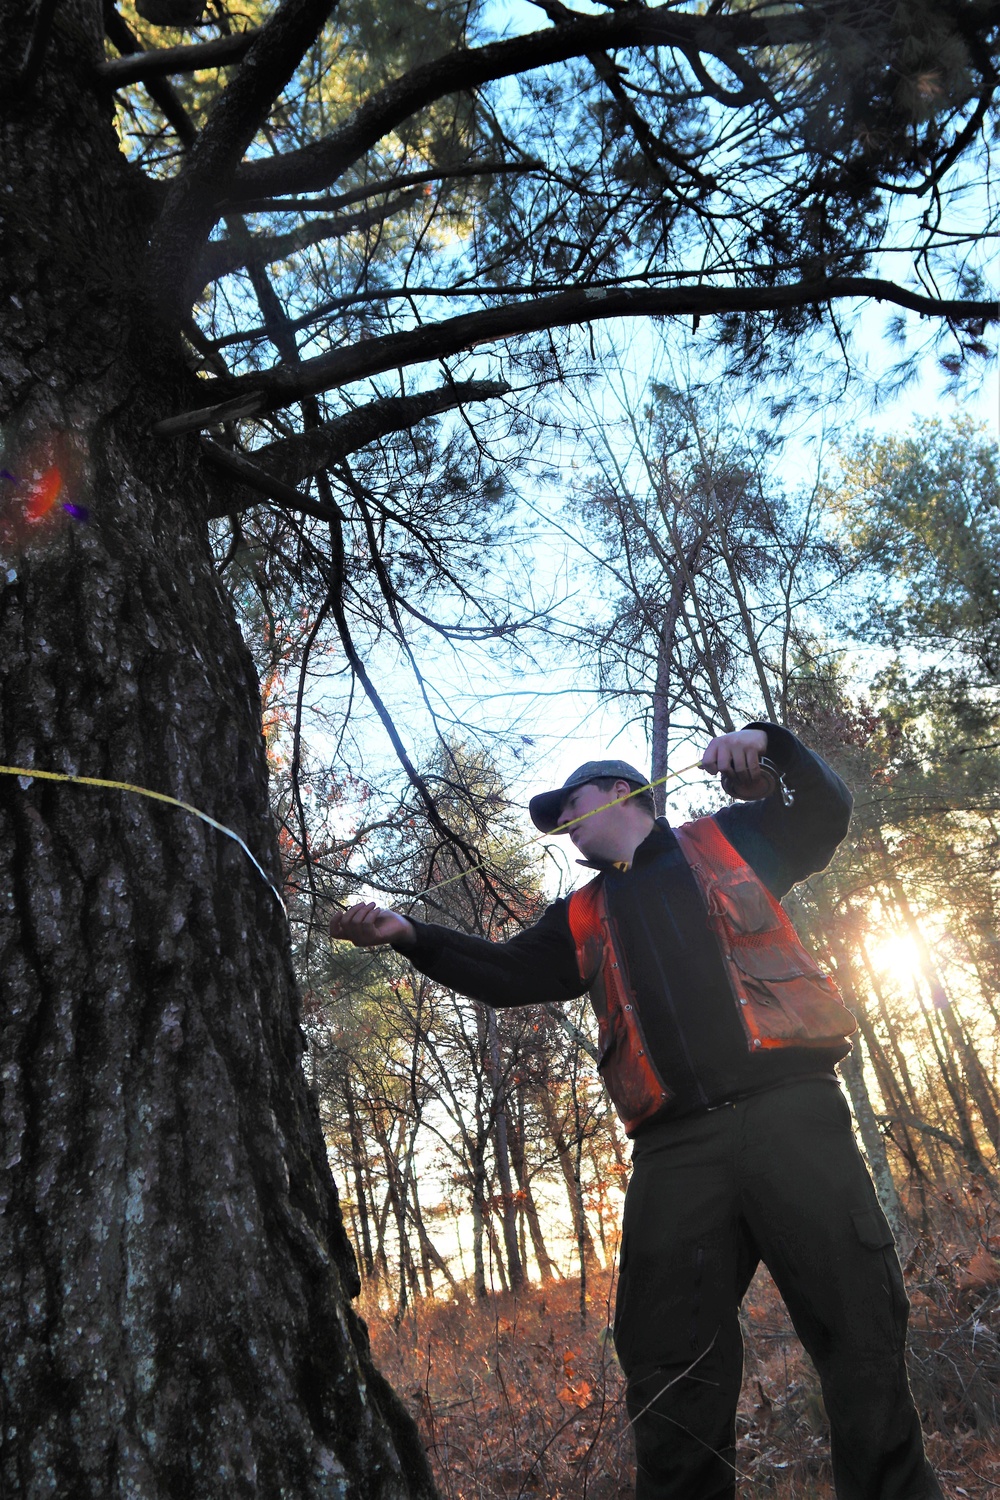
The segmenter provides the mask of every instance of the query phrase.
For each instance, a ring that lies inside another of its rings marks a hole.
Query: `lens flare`
[[[25,503],[24,510],[25,518],[30,522],[35,522],[50,512],[63,487],[63,476],[58,466],[53,465],[47,469],[32,488]]]
[[[59,529],[58,520],[63,514],[82,526],[89,523],[89,509],[70,497],[76,465],[70,460],[64,463],[59,452],[68,445],[53,438],[44,445],[40,454],[37,447],[28,454],[22,454],[14,469],[7,467],[0,468],[0,554],[17,556],[28,547],[34,548],[54,538]]]

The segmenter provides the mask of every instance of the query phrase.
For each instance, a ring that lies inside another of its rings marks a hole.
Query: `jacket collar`
[[[669,849],[676,847],[676,837],[666,818],[657,818],[652,829],[643,842],[637,847],[633,860],[633,865],[644,863]],[[615,870],[623,871],[632,868],[616,861],[595,859],[580,859],[575,862],[584,867],[603,872]]]

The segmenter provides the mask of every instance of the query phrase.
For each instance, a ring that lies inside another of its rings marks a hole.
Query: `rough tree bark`
[[[359,1282],[300,1059],[303,1047],[287,925],[275,897],[236,844],[184,813],[123,792],[16,779],[0,775],[0,1214],[0,1493],[28,1497],[312,1497],[430,1495],[434,1489],[411,1422],[372,1364],[365,1327],[349,1305]],[[100,0],[67,0],[55,10],[35,86],[9,95],[3,127],[6,178],[0,414],[4,434],[0,595],[0,762],[132,781],[189,801],[238,831],[275,881],[278,868],[253,667],[211,563],[204,519],[228,481],[205,478],[194,441],[154,438],[156,418],[197,398],[196,384],[146,313],[141,288],[148,227],[142,183],[125,162],[91,73],[102,57]],[[57,464],[67,501],[90,510],[87,524],[55,503],[34,522],[24,514],[32,484]],[[32,8],[0,3],[3,57],[25,55]]]

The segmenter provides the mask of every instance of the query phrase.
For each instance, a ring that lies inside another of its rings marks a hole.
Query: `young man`
[[[778,902],[794,884],[826,865],[847,830],[852,799],[842,780],[788,731],[763,722],[711,740],[701,764],[742,800],[675,830],[656,818],[642,774],[622,761],[593,762],[581,767],[557,790],[532,797],[528,810],[542,832],[567,833],[596,879],[550,907],[532,928],[499,945],[363,903],[331,919],[331,935],[362,945],[390,942],[432,979],[497,1007],[590,996],[599,1024],[599,1069],[635,1148],[625,1208],[614,1334],[637,1444],[637,1500],[730,1500],[735,1491],[735,1418],[743,1368],[739,1306],[759,1260],[768,1266],[820,1376],[831,1432],[832,1459],[838,1500],[939,1500],[940,1491],[928,1465],[903,1363],[908,1306],[892,1237],[853,1138],[850,1114],[833,1070],[856,1026],[831,983],[802,946]]]

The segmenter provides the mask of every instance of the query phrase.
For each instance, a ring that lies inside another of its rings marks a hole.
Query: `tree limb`
[[[958,322],[975,319],[990,324],[1000,319],[1000,303],[929,298],[881,278],[844,278],[820,282],[758,287],[713,287],[581,289],[508,305],[488,308],[344,347],[294,366],[282,366],[225,381],[205,382],[206,392],[223,403],[168,418],[155,426],[160,435],[174,435],[221,421],[220,412],[236,400],[252,401],[254,414],[274,411],[298,399],[403,367],[462,353],[483,344],[547,329],[628,316],[699,316],[774,312],[846,298],[870,298]]]
[[[370,97],[349,119],[319,142],[272,158],[246,163],[236,175],[230,191],[233,201],[296,191],[325,189],[376,143],[415,112],[452,93],[465,92],[495,80],[592,53],[632,46],[670,46],[712,54],[720,46],[730,51],[737,46],[776,47],[820,35],[827,25],[826,6],[818,5],[805,12],[761,17],[748,13],[713,18],[676,13],[669,5],[652,8],[633,4],[610,14],[583,18],[476,48],[461,48],[409,71]]]
[[[236,63],[242,59],[255,39],[256,30],[249,30],[200,43],[161,48],[105,60],[96,68],[97,76],[116,89],[128,83]]]
[[[320,426],[309,429],[292,438],[267,445],[247,455],[203,439],[203,451],[213,464],[230,472],[259,493],[269,496],[285,508],[297,509],[329,519],[329,513],[300,493],[294,486],[363,447],[392,432],[410,429],[418,422],[466,402],[486,400],[507,394],[510,387],[503,382],[469,381],[410,396],[393,397],[375,401]],[[253,503],[251,498],[241,499],[234,505],[217,506],[208,512],[210,517],[247,510]]]
[[[265,212],[284,212],[291,209],[326,210],[344,208],[372,197],[432,182],[490,175],[518,174],[544,170],[544,163],[534,158],[526,158],[519,161],[489,160],[477,161],[451,166],[442,166],[405,174],[362,186],[345,193],[315,198],[287,197],[241,200],[238,206],[246,213]]]
[[[355,645],[349,626],[344,605],[346,565],[343,537],[343,518],[339,516],[330,523],[331,552],[330,565],[331,584],[330,591],[331,606],[345,653],[352,669],[385,729],[401,766],[423,805],[429,822],[455,851],[459,851],[465,858],[470,869],[481,870],[482,879],[493,897],[504,911],[515,916],[514,911],[495,888],[483,869],[478,849],[471,845],[443,819],[426,782],[413,764],[385,704],[368,674]]]
[[[337,0],[283,0],[276,13],[257,33],[238,72],[214,103],[208,121],[195,140],[169,190],[153,234],[147,260],[147,288],[150,301],[162,320],[176,327],[183,318],[199,288],[194,287],[192,248],[204,242],[218,216],[218,202],[227,195],[232,176],[270,107],[321,30]]]
[[[247,235],[244,240],[230,238],[210,242],[202,253],[199,275],[205,285],[248,265],[266,265],[293,255],[314,244],[374,226],[419,201],[420,193],[411,190],[379,206],[331,219],[312,220],[283,235]]]
[[[149,96],[157,106],[184,146],[191,147],[197,135],[197,131],[187,114],[179,97],[168,79],[153,77],[144,86]],[[112,6],[107,9],[105,16],[105,32],[108,38],[124,58],[143,58],[154,54],[146,53],[126,22]],[[149,183],[150,192],[155,190],[160,184]]]

